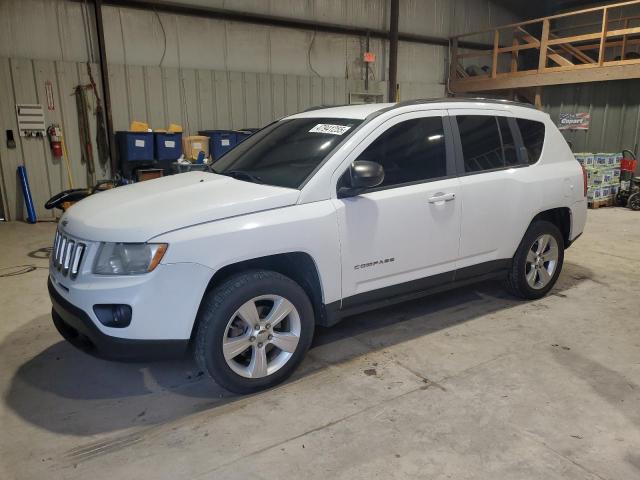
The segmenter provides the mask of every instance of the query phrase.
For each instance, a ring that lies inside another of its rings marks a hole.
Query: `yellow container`
[[[200,152],[203,151],[205,155],[205,159],[209,157],[209,137],[205,136],[188,136],[183,138],[183,153],[186,159],[191,160],[196,160]]]
[[[135,132],[146,132],[149,130],[149,126],[147,123],[133,120],[135,121],[132,121],[130,127],[130,131]]]

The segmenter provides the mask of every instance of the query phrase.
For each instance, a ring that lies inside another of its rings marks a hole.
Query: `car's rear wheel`
[[[547,221],[538,220],[532,223],[525,234],[513,259],[511,267],[506,280],[507,289],[516,296],[528,299],[536,299],[544,296],[552,289],[561,271],[564,257],[564,241],[561,233],[555,225]]]
[[[311,342],[315,323],[312,306],[304,290],[294,280],[272,271],[251,271],[233,276],[206,295],[200,312],[195,340],[195,358],[200,367],[222,386],[231,391],[239,393],[249,393],[273,386],[285,380],[295,369],[302,360]]]

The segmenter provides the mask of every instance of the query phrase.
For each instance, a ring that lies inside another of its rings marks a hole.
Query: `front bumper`
[[[114,337],[100,331],[87,313],[81,309],[73,305],[61,296],[57,291],[49,278],[48,289],[52,304],[52,316],[54,324],[63,337],[75,346],[88,353],[103,358],[118,360],[142,360],[179,357],[185,354],[188,348],[189,340],[143,340]]]

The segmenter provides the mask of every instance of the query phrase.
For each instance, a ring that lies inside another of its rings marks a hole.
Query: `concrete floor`
[[[45,268],[18,276],[0,278],[0,389],[0,478],[96,479],[286,478],[325,479],[416,478],[495,479],[640,479],[640,214],[626,209],[590,210],[587,232],[567,253],[564,270],[552,294],[538,302],[519,302],[506,295],[497,283],[488,283],[353,317],[332,329],[319,331],[310,354],[293,380],[273,390],[248,397],[230,395],[202,376],[190,361],[140,364],[112,363],[91,358],[62,342],[50,321]],[[0,224],[0,267],[29,264],[45,267],[54,224]]]

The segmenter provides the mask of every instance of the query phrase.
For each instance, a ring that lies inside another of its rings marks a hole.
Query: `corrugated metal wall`
[[[0,58],[0,127],[4,137],[6,130],[13,130],[16,143],[16,149],[8,149],[5,138],[0,143],[0,167],[3,204],[10,219],[21,219],[26,217],[24,201],[16,180],[16,169],[18,165],[26,165],[37,215],[42,218],[51,217],[52,213],[44,209],[44,203],[53,195],[64,189],[70,188],[64,162],[52,156],[48,141],[43,138],[23,138],[18,135],[15,103],[41,103],[44,107],[47,124],[56,123],[64,126],[66,145],[71,161],[71,170],[75,188],[86,187],[88,177],[87,166],[81,163],[80,142],[78,132],[78,121],[74,88],[79,84],[88,84],[89,80],[86,63],[57,62],[42,60]],[[89,118],[92,135],[93,156],[96,160],[96,175],[97,179],[110,177],[109,172],[100,168],[95,140],[96,124],[94,115],[90,114]],[[47,110],[45,84],[48,80],[52,82],[54,110]],[[92,68],[99,88],[98,66],[94,64]],[[88,95],[90,106],[95,107],[95,101]]]
[[[168,123],[180,123],[191,133],[204,128],[260,127],[273,120],[316,104],[346,104],[349,92],[363,91],[364,66],[361,60],[365,47],[365,38],[318,33],[112,7],[104,7],[104,22],[115,130],[126,129],[132,120],[148,121],[154,128],[166,127]],[[80,163],[80,150],[73,88],[80,82],[87,83],[85,62],[97,59],[95,33],[91,27],[88,38],[83,27],[83,17],[92,25],[93,11],[83,11],[83,3],[64,0],[0,0],[0,130],[16,129],[15,102],[44,103],[44,81],[53,82],[56,111],[46,112],[47,123],[60,122],[65,130],[76,188],[87,185],[86,167]],[[177,0],[183,3],[378,29],[387,28],[388,0]],[[41,205],[52,195],[68,187],[64,165],[52,158],[47,144],[41,139],[20,139],[15,150],[7,150],[5,140],[0,145],[1,189],[5,215],[12,219],[24,218],[23,200],[15,179],[16,165],[26,164],[39,216],[51,215]],[[494,5],[491,0],[400,0],[400,30],[404,32],[443,37],[516,20],[506,9]],[[401,99],[443,97],[447,48],[400,41],[398,78]],[[372,39],[370,48],[377,56],[369,75],[371,89],[386,93],[386,67],[389,49],[385,41]],[[98,69],[94,65],[94,78],[100,78]],[[87,37],[94,48],[87,48]],[[100,178],[109,172],[99,172]]]
[[[589,83],[572,85],[545,87],[543,93],[543,101],[545,109],[557,124],[560,113],[590,112],[591,116],[591,124],[588,131],[564,131],[565,138],[573,143],[573,152],[611,152],[629,149],[637,153],[640,131],[640,92],[638,79],[617,81]]]

